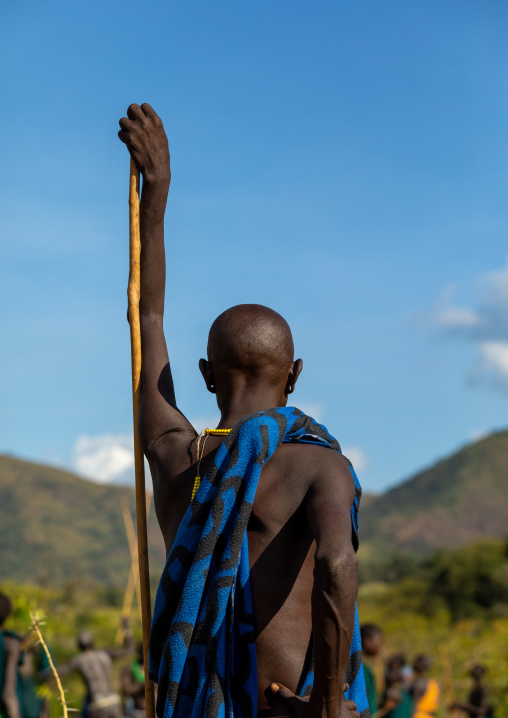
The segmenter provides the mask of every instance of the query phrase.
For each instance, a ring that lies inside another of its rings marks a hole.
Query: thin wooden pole
[[[136,493],[136,502],[139,572],[141,591],[145,684],[146,714],[147,718],[155,718],[154,689],[148,675],[148,660],[151,619],[151,608],[148,551],[145,480],[144,471],[144,458],[138,434],[138,423],[141,389],[141,340],[139,311],[140,291],[140,259],[141,249],[139,211],[139,173],[131,157],[130,166],[129,205],[129,243],[130,265],[128,289],[128,306],[131,344],[134,442]]]
[[[135,590],[134,584],[135,576],[139,579],[139,573],[137,555],[136,557],[136,568],[132,565],[129,571],[128,579],[121,613],[121,619],[125,619],[131,615],[133,599]],[[122,620],[119,624],[115,638],[115,645],[120,646],[123,644],[125,633],[125,629]]]
[[[49,650],[45,642],[39,627],[39,619],[36,613],[30,612],[33,630],[42,646],[54,677],[56,681],[63,709],[63,718],[68,718],[68,711],[73,709],[68,709],[65,697],[65,693],[60,678],[53,661]]]
[[[130,618],[132,612],[132,608],[134,593],[136,593],[141,621],[142,620],[139,575],[139,567],[137,541],[131,514],[127,500],[122,501],[122,512],[128,541],[131,560],[131,564],[121,612],[121,620],[116,633],[115,642],[116,645],[123,645],[125,630],[123,623],[123,619]],[[147,520],[149,515],[151,506],[151,494],[148,494],[146,502],[147,508]]]
[[[142,621],[141,608],[142,604],[141,600],[139,576],[139,565],[137,540],[131,513],[128,506],[124,504],[123,509],[123,517],[130,551],[134,585],[141,619]]]
[[[131,617],[134,593],[136,593],[140,617],[142,622],[140,589],[139,576],[139,566],[137,540],[131,514],[127,500],[122,500],[122,512],[129,548],[131,563],[121,614],[121,620],[116,634],[115,641],[116,645],[122,645],[124,640],[125,633],[124,620]]]

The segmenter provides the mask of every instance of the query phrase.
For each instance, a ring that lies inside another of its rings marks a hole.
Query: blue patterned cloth
[[[256,718],[258,689],[247,537],[247,527],[262,467],[282,443],[306,443],[322,445],[340,451],[340,445],[325,428],[297,409],[288,407],[273,409],[245,417],[236,425],[219,448],[214,459],[181,523],[162,575],[156,597],[150,641],[149,668],[151,680],[158,683],[157,714],[160,718]],[[356,612],[350,656],[345,680],[351,686],[345,696],[355,701],[362,718],[369,715],[362,665],[358,616]],[[310,644],[298,692],[302,696],[311,694],[313,682],[313,650]],[[356,491],[351,513],[353,546],[358,549],[358,514],[361,488],[351,464]]]

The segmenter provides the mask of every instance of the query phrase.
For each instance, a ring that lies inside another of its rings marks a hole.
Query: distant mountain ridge
[[[102,582],[109,585],[125,585],[130,564],[129,553],[121,507],[122,499],[127,499],[131,508],[135,506],[134,490],[130,488],[99,484],[54,467],[22,460],[6,455],[0,455],[0,579],[61,581],[79,577]],[[149,534],[150,556],[154,575],[161,569],[165,558],[165,550],[152,507],[149,518]]]
[[[10,456],[0,455],[0,579],[60,581],[84,576],[108,585],[124,585],[129,567],[129,556],[120,503],[124,496],[134,508],[134,492],[131,488],[98,484],[53,467],[21,460]],[[500,431],[468,446],[379,496],[369,495],[360,510],[361,552],[372,557],[395,551],[406,551],[420,555],[436,549],[463,545],[473,540],[489,536],[504,537],[508,532],[508,431]],[[149,521],[149,536],[151,572],[155,580],[164,563],[166,553],[152,508]]]
[[[396,549],[422,554],[436,549],[457,547],[488,536],[503,537],[508,534],[508,431],[498,431],[467,446],[379,496],[369,496],[367,502],[360,510],[361,540],[372,553]]]

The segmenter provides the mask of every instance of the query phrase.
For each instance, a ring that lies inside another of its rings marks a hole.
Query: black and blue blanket
[[[258,689],[247,537],[247,527],[262,467],[282,443],[311,443],[341,451],[339,444],[324,427],[297,409],[287,407],[273,409],[246,417],[236,425],[219,448],[214,459],[182,521],[162,575],[156,597],[150,643],[149,668],[151,680],[158,683],[157,716],[164,718],[256,718]],[[349,688],[346,697],[355,701],[362,718],[369,716],[361,658],[361,646],[357,613],[346,678]],[[358,513],[361,488],[352,466],[356,495],[351,509],[352,541],[356,551],[358,545]],[[311,646],[298,691],[301,696],[310,695],[314,678]]]

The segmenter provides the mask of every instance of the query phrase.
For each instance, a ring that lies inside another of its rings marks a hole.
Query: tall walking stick
[[[147,718],[155,718],[154,697],[153,685],[148,676],[148,659],[151,618],[151,610],[148,553],[144,458],[138,434],[138,422],[141,388],[141,342],[139,308],[140,294],[140,256],[141,250],[139,212],[139,173],[131,157],[130,166],[129,209],[129,230],[130,240],[129,244],[130,264],[128,291],[128,305],[131,345],[134,437],[135,476],[136,484],[136,505],[139,571],[141,594],[146,707]]]

